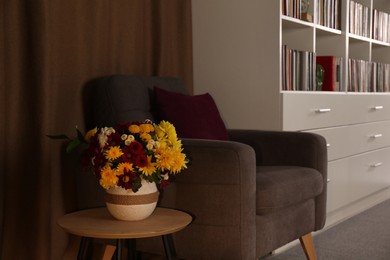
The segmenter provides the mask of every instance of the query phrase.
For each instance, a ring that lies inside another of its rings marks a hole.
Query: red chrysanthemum
[[[159,186],[160,189],[163,189],[171,183],[172,182],[168,179],[169,180],[162,180]]]
[[[126,147],[123,148],[122,151],[123,152],[122,159],[123,162],[131,162],[132,160],[133,155],[130,148],[126,146]]]
[[[134,163],[138,168],[147,166],[148,162],[147,156],[146,156],[143,154],[137,154],[134,158]]]
[[[99,154],[97,154],[93,159],[93,164],[95,168],[103,168],[105,165],[107,161],[103,154],[101,153]]]
[[[91,137],[90,142],[86,151],[88,155],[92,157],[99,153],[100,149],[100,147],[98,139],[96,135]]]
[[[132,189],[132,185],[136,176],[136,174],[137,173],[129,171],[131,172],[125,172],[123,175],[119,176],[118,177],[118,181],[117,185],[126,189]]]
[[[122,142],[121,138],[121,134],[117,132],[116,133],[112,133],[112,134],[108,136],[107,142],[109,145],[110,146],[120,146]]]
[[[134,142],[131,142],[129,146],[130,152],[134,155],[135,155],[143,153],[143,146],[140,142],[136,141],[132,141]]]

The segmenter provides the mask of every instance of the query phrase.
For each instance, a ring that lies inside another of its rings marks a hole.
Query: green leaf
[[[84,136],[82,132],[77,128],[76,129],[77,133],[77,137],[82,143],[84,140]]]
[[[68,144],[66,148],[66,152],[69,153],[76,149],[82,142],[78,139],[75,139],[73,140]]]
[[[60,135],[45,135],[48,137],[52,139],[68,139],[68,140],[70,139],[67,135],[63,134],[58,134]]]
[[[142,185],[141,183],[141,179],[139,177],[135,179],[132,185],[132,190],[135,194],[137,192]]]

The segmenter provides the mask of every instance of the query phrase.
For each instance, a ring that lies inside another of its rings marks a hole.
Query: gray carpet
[[[337,225],[314,236],[314,241],[318,260],[390,260],[390,200],[387,200]],[[298,245],[288,250],[276,255],[265,258],[268,260],[302,260],[306,259],[301,247]]]

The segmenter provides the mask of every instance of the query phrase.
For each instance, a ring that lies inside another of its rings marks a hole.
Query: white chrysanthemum
[[[146,146],[146,147],[149,151],[154,149],[155,147],[155,142],[152,138],[151,140],[149,140]]]
[[[124,143],[125,143],[126,146],[129,146],[135,139],[133,135],[128,135]]]
[[[108,139],[106,135],[102,133],[103,134],[99,134],[98,137],[100,147],[103,148],[106,144]]]
[[[106,135],[108,136],[112,134],[113,133],[115,133],[115,129],[112,127],[105,127],[103,128]]]
[[[102,127],[100,134],[98,136],[99,144],[102,149],[107,143],[108,137],[110,134],[115,133],[115,129],[111,127],[104,127],[103,129]]]

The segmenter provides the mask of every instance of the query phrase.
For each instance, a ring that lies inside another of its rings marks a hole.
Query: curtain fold
[[[74,136],[76,124],[82,130],[84,126],[82,94],[87,82],[96,77],[112,74],[127,74],[169,76],[178,77],[185,81],[192,93],[192,48],[191,25],[191,0],[101,0],[97,1],[61,0],[37,0],[33,1],[11,0],[3,0],[0,4],[0,80],[1,84],[0,109],[0,222],[0,259],[61,259],[66,247],[68,236],[56,224],[56,219],[63,214],[76,209],[75,186],[76,174],[80,174],[66,162],[73,159],[62,152],[62,143],[47,139],[46,134],[63,133]]]

